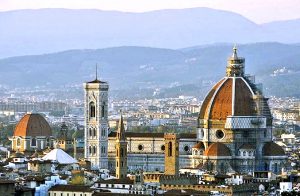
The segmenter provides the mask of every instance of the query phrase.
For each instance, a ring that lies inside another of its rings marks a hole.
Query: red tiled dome
[[[22,118],[18,123],[14,131],[14,136],[24,136],[22,137],[31,136],[52,136],[52,132],[50,127],[47,121],[39,114],[26,114],[26,115],[22,117]]]
[[[240,116],[248,116],[255,115],[254,105],[255,105],[253,98],[254,93],[247,81],[241,77],[225,77],[216,84],[208,94],[205,99],[201,107],[199,115],[199,119],[205,119],[226,120],[227,116],[233,115]]]
[[[262,151],[264,156],[285,156],[285,153],[281,146],[280,146],[277,144],[273,142],[269,142],[267,143],[263,146],[263,147]]]
[[[207,149],[204,153],[204,156],[231,156],[231,154],[230,150],[225,144],[221,143],[212,143]]]

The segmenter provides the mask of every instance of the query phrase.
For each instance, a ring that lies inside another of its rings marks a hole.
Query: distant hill
[[[41,55],[23,56],[0,59],[0,83],[3,85],[9,85],[13,87],[25,87],[44,86],[47,88],[68,85],[81,85],[82,82],[94,79],[95,75],[95,64],[99,63],[100,77],[104,80],[109,81],[112,90],[125,91],[118,93],[123,96],[127,93],[132,95],[136,92],[152,94],[155,88],[162,89],[170,89],[159,92],[165,96],[172,94],[187,92],[194,95],[205,94],[211,85],[225,75],[225,70],[227,58],[232,52],[232,48],[233,44],[213,44],[175,50],[171,49],[152,48],[144,47],[118,47],[101,49],[77,50],[72,50],[61,52]],[[257,43],[255,44],[244,44],[238,46],[238,54],[246,58],[246,73],[257,75],[257,82],[263,82],[267,95],[292,96],[300,96],[300,46],[276,43]],[[140,89],[150,89],[146,91]]]
[[[72,49],[99,48],[122,46],[141,46],[165,48],[181,48],[199,45],[222,42],[237,43],[244,43],[274,41],[288,43],[295,43],[300,42],[300,20],[295,20],[275,22],[258,25],[242,16],[235,13],[207,8],[189,8],[191,9],[168,10],[164,10],[141,13],[132,13],[113,11],[87,10],[49,9],[9,11],[0,13],[0,58],[13,56],[48,53]]]

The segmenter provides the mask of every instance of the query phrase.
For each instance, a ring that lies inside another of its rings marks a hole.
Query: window
[[[31,146],[36,146],[36,138],[33,137],[31,140]]]
[[[278,171],[278,163],[275,163],[274,166],[274,172],[277,173]]]
[[[93,136],[92,135],[92,130],[93,129],[89,128],[89,137]]]
[[[96,154],[96,146],[93,146],[93,154]]]
[[[142,146],[144,145],[140,144],[138,146],[138,150],[141,151],[142,151],[144,147]]]
[[[124,155],[124,150],[125,149],[121,148],[121,157],[125,156]]]
[[[102,128],[101,131],[101,136],[105,137],[106,136],[106,132],[105,128]]]
[[[224,136],[224,132],[221,130],[217,130],[216,132],[216,136],[218,139],[222,139]]]
[[[21,146],[21,139],[19,137],[17,140],[17,146]]]
[[[96,137],[97,135],[96,130],[97,129],[93,128],[93,136]]]
[[[94,102],[90,102],[89,107],[90,111],[89,111],[91,119],[92,118],[96,117],[95,116],[96,110],[95,112],[96,107],[95,109],[95,103]]]
[[[92,154],[92,148],[93,147],[89,146],[89,154]]]
[[[184,148],[184,151],[188,152],[190,149],[188,145],[187,144]]]
[[[165,145],[162,145],[161,148],[162,151],[165,151]]]
[[[103,102],[103,104],[101,108],[101,117],[103,118],[105,115],[105,102]]]
[[[169,142],[168,145],[168,156],[172,156],[172,142]]]

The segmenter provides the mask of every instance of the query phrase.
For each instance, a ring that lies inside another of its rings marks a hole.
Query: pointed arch
[[[93,101],[89,103],[89,117],[92,118],[96,117],[96,109],[95,104]]]

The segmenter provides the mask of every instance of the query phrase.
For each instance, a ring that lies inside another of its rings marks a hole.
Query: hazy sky
[[[163,9],[175,9],[195,7],[206,7],[236,12],[244,16],[257,23],[261,23],[278,20],[282,20],[300,18],[300,0],[0,0],[0,11],[23,9],[53,8],[87,9],[115,10],[135,12],[140,12]]]

